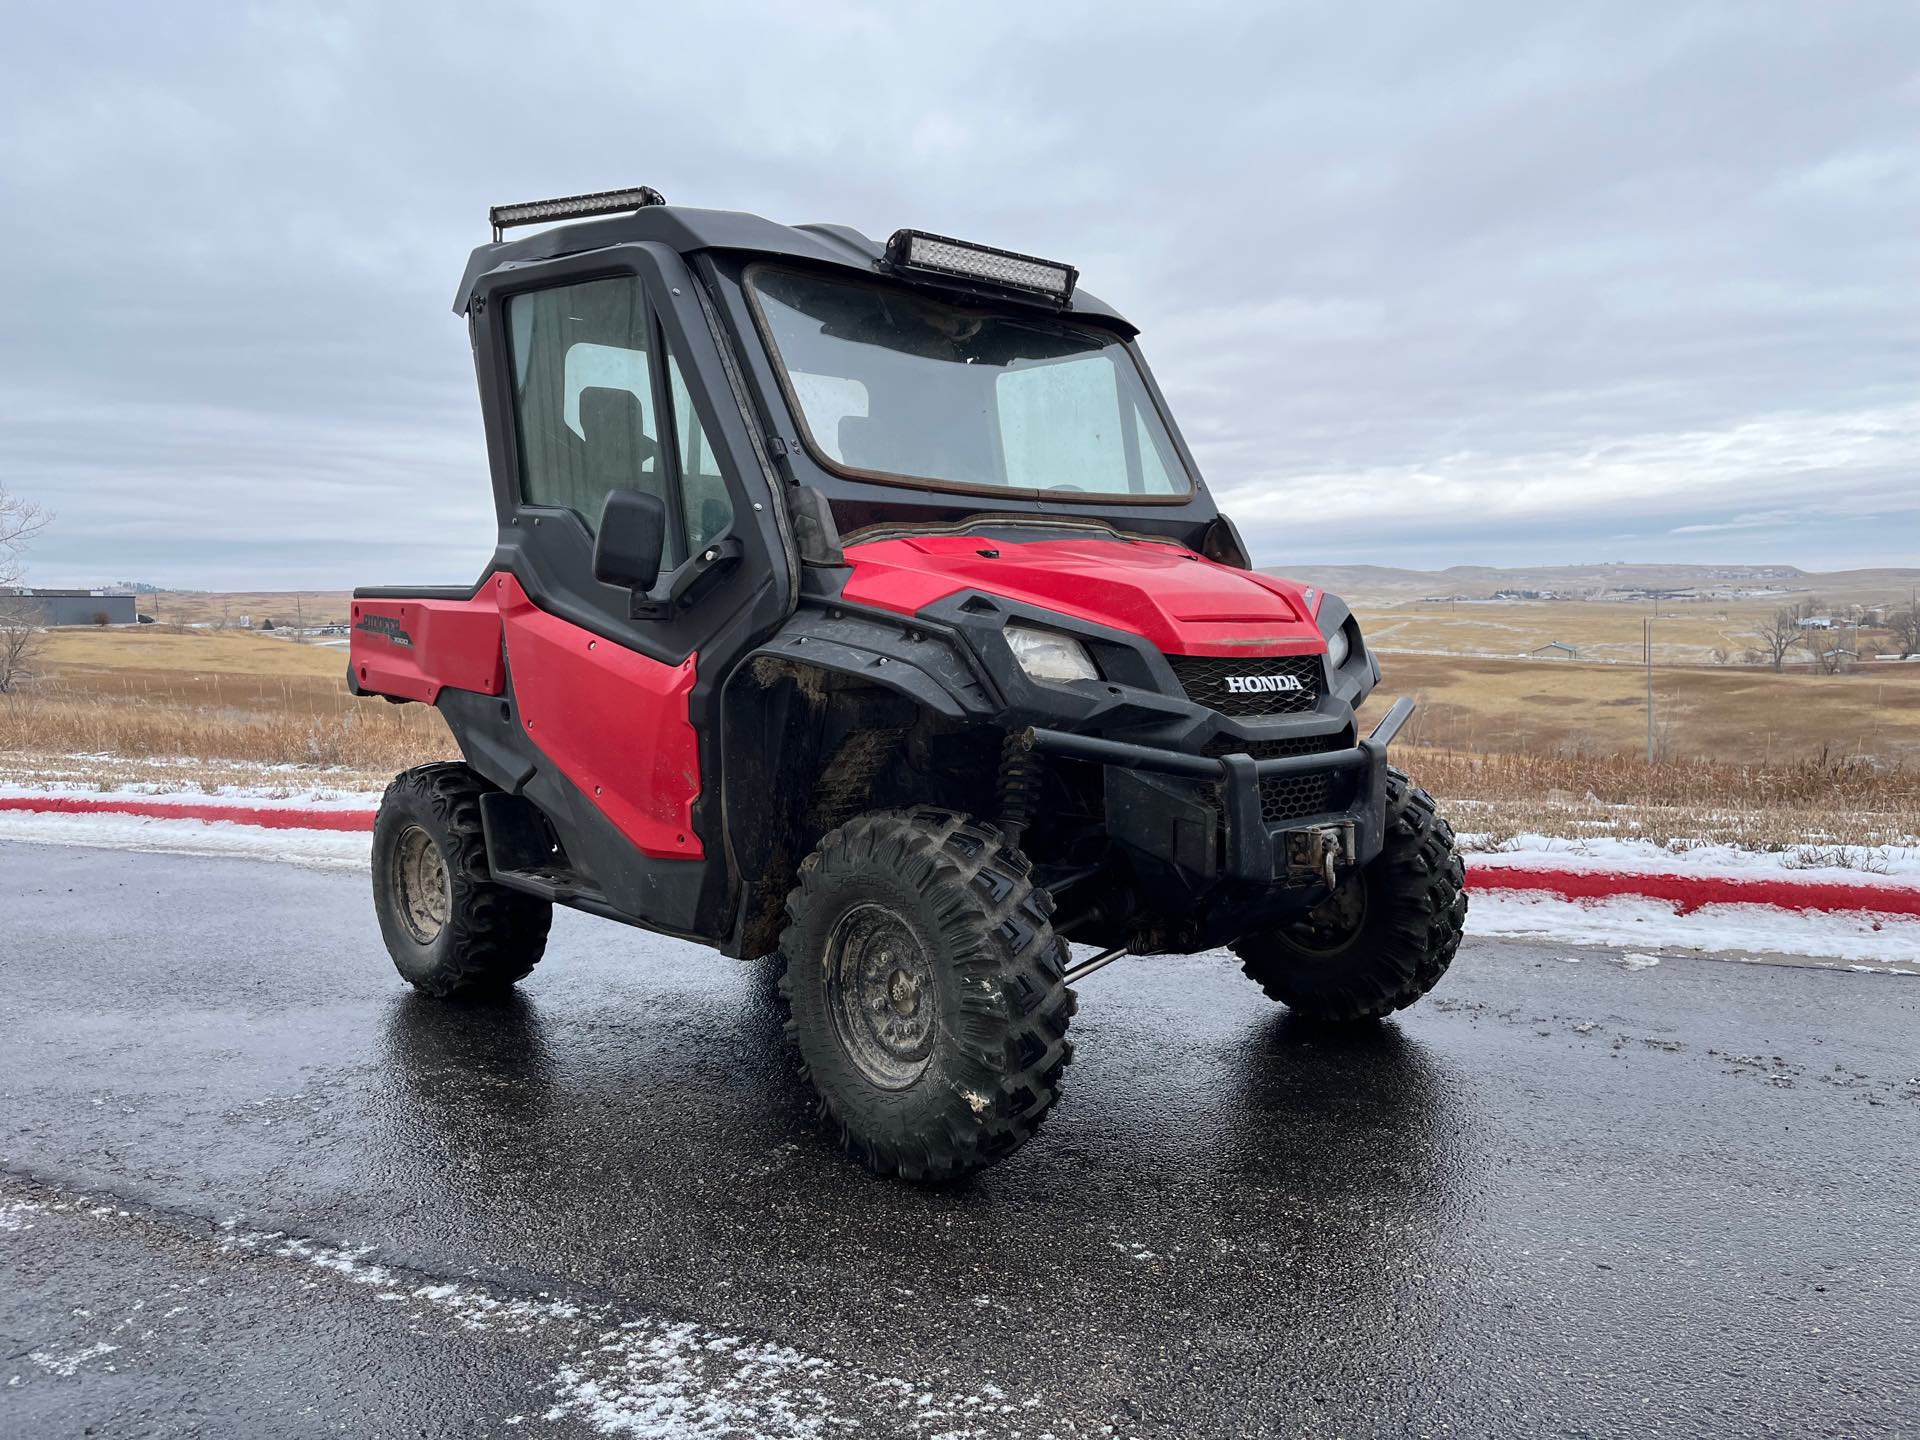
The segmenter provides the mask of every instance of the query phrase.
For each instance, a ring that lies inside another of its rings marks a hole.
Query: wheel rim
[[[878,903],[864,903],[851,908],[835,925],[827,945],[825,963],[828,1008],[841,1046],[862,1074],[881,1088],[896,1090],[910,1087],[927,1069],[940,1023],[933,961],[903,918]]]
[[[415,942],[429,946],[445,928],[451,913],[451,891],[448,871],[438,846],[421,826],[407,826],[396,842],[393,861],[393,884],[398,914]]]
[[[1365,923],[1368,909],[1367,890],[1364,874],[1357,871],[1348,875],[1334,891],[1317,905],[1282,926],[1282,932],[1295,947],[1314,954],[1329,955],[1340,952],[1353,942]]]

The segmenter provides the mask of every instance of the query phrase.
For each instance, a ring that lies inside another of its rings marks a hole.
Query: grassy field
[[[1370,642],[1384,651],[1454,653],[1516,659],[1555,642],[1575,648],[1579,661],[1641,664],[1644,656],[1643,622],[1651,621],[1655,664],[1737,664],[1748,650],[1759,646],[1758,626],[1781,607],[1779,601],[1665,603],[1657,609],[1644,605],[1571,601],[1416,603],[1356,609]],[[1861,655],[1892,643],[1880,631],[1846,632]],[[1807,654],[1795,650],[1786,662],[1796,668],[1808,668]],[[1558,653],[1544,658],[1567,663]]]
[[[1920,666],[1876,666],[1833,678],[1740,667],[1655,666],[1658,765],[1645,765],[1644,671],[1627,665],[1389,651],[1382,656],[1385,681],[1364,717],[1375,717],[1393,695],[1412,694],[1422,706],[1398,750],[1399,762],[1458,808],[1461,824],[1495,837],[1521,828],[1568,835],[1684,835],[1762,846],[1887,843],[1920,833]],[[306,644],[245,631],[184,631],[159,626],[51,633],[38,676],[20,695],[0,698],[0,779],[57,778],[82,784],[189,788],[262,783],[294,793],[305,788],[378,789],[400,768],[458,753],[437,711],[349,697],[344,684],[345,650],[338,642]],[[1611,617],[1581,617],[1602,645]],[[1529,615],[1536,606],[1498,607]]]
[[[62,628],[46,632],[41,662],[51,680],[63,685],[139,679],[164,681],[220,675],[239,676],[325,676],[339,682],[345,673],[345,651],[339,644],[301,643],[255,631],[176,632],[160,625],[136,628]]]
[[[127,776],[118,761],[196,761],[331,767],[350,789],[371,778],[381,784],[405,766],[458,753],[436,710],[351,697],[345,687],[346,650],[336,645],[304,644],[248,631],[167,633],[160,626],[135,629],[52,631],[38,677],[19,695],[0,698],[0,759],[17,770],[58,756],[100,757],[91,774]]]
[[[1920,665],[1881,665],[1844,675],[1824,676],[1741,667],[1688,668],[1655,666],[1654,681],[1656,754],[1662,759],[1733,758],[1768,763],[1863,757],[1887,765],[1920,766]],[[1380,656],[1384,680],[1371,712],[1395,695],[1412,695],[1420,705],[1408,733],[1410,740],[1465,752],[1644,757],[1646,744],[1646,676],[1641,667],[1388,653]]]
[[[1709,663],[1716,648],[1735,661],[1755,643],[1756,625],[1779,606],[1753,603],[1668,606],[1657,614],[1647,606],[1568,601],[1564,602],[1474,602],[1455,605],[1420,603],[1359,612],[1366,635],[1375,646],[1394,651],[1431,651],[1517,658],[1555,641],[1576,648],[1582,660],[1640,664],[1643,658],[1643,622],[1652,619],[1655,663]]]
[[[1441,799],[1452,822],[1484,849],[1523,832],[1580,839],[1610,838],[1726,844],[1757,850],[1798,850],[1828,865],[1853,863],[1839,847],[1916,845],[1920,836],[1920,767],[1888,769],[1859,762],[1755,762],[1738,758],[1715,760],[1687,759],[1651,765],[1630,757],[1471,754],[1418,744],[1395,748],[1395,762]]]
[[[239,626],[246,617],[256,626],[268,618],[277,626],[293,623],[297,612],[307,625],[344,623],[349,616],[351,592],[343,591],[163,592],[139,597],[139,611],[154,616],[162,624]]]

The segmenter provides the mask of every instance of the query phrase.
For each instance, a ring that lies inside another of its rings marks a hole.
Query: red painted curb
[[[373,828],[374,811],[328,810],[215,803],[175,803],[112,798],[38,796],[34,797],[0,797],[0,811],[119,814],[153,818],[222,821],[275,829],[298,829],[353,832],[368,832]]]
[[[1526,891],[1550,893],[1566,899],[1648,898],[1672,903],[1682,915],[1709,904],[1747,904],[1802,911],[1876,913],[1920,917],[1920,888],[1754,876],[1738,876],[1469,864],[1467,884],[1470,891]],[[118,798],[29,796],[0,798],[0,811],[120,814],[152,818],[220,821],[277,829],[298,829],[365,833],[373,828],[374,811],[309,809],[224,803],[175,803]]]
[[[1548,892],[1567,899],[1648,898],[1674,903],[1684,915],[1706,904],[1756,904],[1801,911],[1857,911],[1920,916],[1920,889],[1855,883],[1778,878],[1499,866],[1469,866],[1467,888],[1476,891],[1508,890]]]

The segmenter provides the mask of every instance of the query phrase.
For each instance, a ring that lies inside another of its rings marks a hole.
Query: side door
[[[734,662],[780,624],[792,608],[793,561],[777,521],[777,500],[748,433],[692,275],[668,247],[632,245],[483,279],[472,313],[501,525],[491,584],[503,624],[511,725],[531,767],[518,788],[551,823],[578,883],[575,896],[669,932],[717,939],[731,926],[731,888],[718,798],[724,757],[717,723],[719,690]],[[602,525],[623,523],[607,499],[624,490],[655,496],[666,516],[658,582],[641,592],[595,578],[594,556]]]

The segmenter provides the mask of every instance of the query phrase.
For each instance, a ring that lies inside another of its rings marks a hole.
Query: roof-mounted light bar
[[[665,205],[664,197],[651,187],[636,187],[492,207],[489,216],[494,242],[500,242],[506,229],[518,226],[628,212],[655,205]]]
[[[885,263],[895,270],[923,272],[1044,297],[1063,306],[1068,303],[1077,282],[1077,269],[1065,264],[920,231],[902,229],[895,232],[886,246]]]

